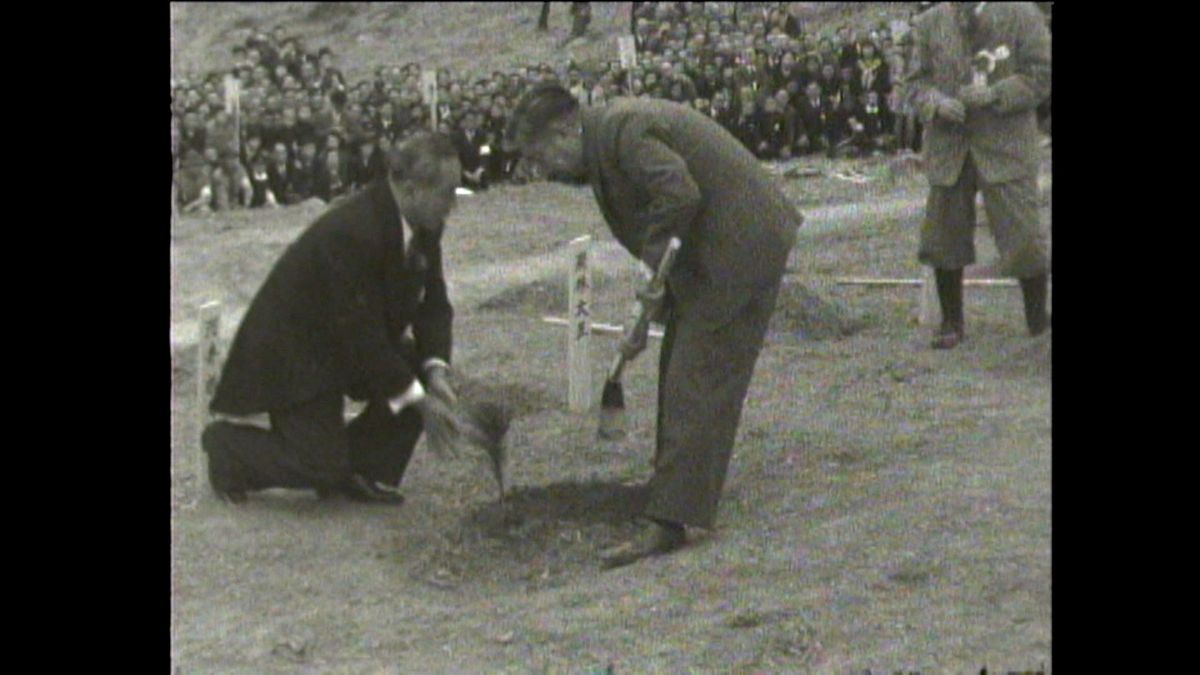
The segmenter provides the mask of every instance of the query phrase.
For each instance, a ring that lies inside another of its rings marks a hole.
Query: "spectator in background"
[[[1001,273],[1020,279],[1028,332],[1036,337],[1050,328],[1050,318],[1046,311],[1049,264],[1047,233],[1041,227],[1037,198],[1038,138],[1035,109],[1051,94],[1051,40],[1042,15],[1033,3],[1016,3],[944,3],[920,16],[914,29],[914,47],[907,82],[913,89],[913,99],[926,125],[924,164],[931,185],[925,220],[922,224],[918,260],[934,269],[943,321],[930,346],[936,349],[954,349],[965,337],[962,298],[963,268],[975,261],[976,193],[982,191],[989,225],[1001,256]],[[996,50],[1005,45],[1008,56],[996,60],[993,72],[985,73],[986,83],[965,82],[976,65],[973,56],[983,49]]]
[[[876,51],[875,45],[869,41],[861,46],[862,55],[856,66],[856,73],[860,92],[874,91],[881,96],[886,96],[891,88],[891,75],[888,65]]]
[[[728,88],[722,88],[714,92],[711,107],[711,117],[727,130],[731,130],[736,123],[737,115],[737,111],[733,109],[732,104],[731,95]]]
[[[258,149],[249,155],[246,162],[247,178],[251,187],[251,197],[248,205],[250,208],[273,207],[278,205],[278,201],[271,189],[268,167],[271,153],[270,147],[259,145],[257,137],[249,139],[247,145],[254,141]]]
[[[919,152],[921,148],[920,140],[921,132],[921,124],[911,100],[908,86],[901,78],[906,69],[905,57],[897,50],[891,57],[889,71],[893,77],[893,84],[886,100],[888,109],[893,113],[895,142],[897,150]]]
[[[592,70],[572,62],[558,74],[547,62],[459,77],[440,67],[440,129],[455,135],[474,123],[492,154],[480,160],[487,185],[510,179],[518,163],[492,132],[506,123],[512,102],[529,83],[564,76],[579,101],[592,106],[604,105],[613,96],[652,96],[687,103],[736,133],[759,137],[752,150],[767,157],[815,151],[837,124],[817,124],[819,107],[803,103],[809,82],[820,79],[824,97],[842,105],[835,110],[842,121],[853,117],[867,135],[872,135],[866,94],[879,92],[879,116],[896,120],[888,134],[900,148],[919,147],[919,123],[891,78],[904,71],[900,46],[888,46],[891,38],[886,26],[875,27],[860,40],[848,24],[832,39],[804,34],[797,21],[772,2],[744,11],[740,29],[713,7],[671,3],[643,3],[631,16],[631,31],[635,23],[641,54],[638,66],[628,75],[612,60]],[[429,111],[418,91],[420,67],[417,63],[377,67],[369,78],[349,84],[336,68],[332,51],[325,47],[313,55],[279,25],[270,35],[255,34],[235,50],[234,69],[242,79],[241,136],[244,145],[253,134],[265,149],[261,169],[277,140],[285,143],[291,163],[299,154],[298,143],[313,136],[322,161],[331,155],[341,164],[344,189],[361,189],[372,148],[361,163],[360,146],[372,144],[380,130],[389,142],[408,137],[416,129],[429,129]],[[220,176],[237,174],[220,148],[237,145],[227,117],[217,118],[223,103],[220,72],[172,79],[173,106],[181,150],[190,147],[200,153],[216,145]],[[756,130],[737,129],[745,100],[753,99]],[[256,185],[253,153],[243,150],[239,161],[252,186]],[[839,60],[854,45],[857,61],[839,77]],[[775,123],[781,114],[792,144],[763,139],[781,135]],[[324,141],[335,132],[343,139],[332,154]],[[264,203],[266,190],[252,188],[252,202]],[[222,199],[212,198],[236,206],[239,198]],[[467,109],[479,113],[468,123]],[[788,93],[786,104],[778,95],[781,89]],[[843,127],[840,141],[850,136]]]
[[[485,133],[481,130],[479,115],[472,109],[464,117],[464,121],[460,129],[456,130],[450,135],[458,155],[462,173],[462,185],[474,191],[478,191],[487,189],[484,160],[481,149],[486,143]]]
[[[560,48],[572,40],[579,38],[584,37],[591,20],[591,11],[590,2],[572,2],[570,11],[572,18],[572,27],[570,35],[560,44]]]
[[[197,153],[202,153],[207,145],[207,131],[197,110],[190,110],[184,115],[180,131],[180,146],[184,151],[191,150]]]
[[[836,112],[828,98],[823,95],[820,83],[814,80],[807,85],[804,96],[798,103],[796,120],[797,126],[796,137],[799,151],[803,153],[820,152],[831,152],[833,147],[831,132]]]
[[[327,47],[323,47],[318,53],[318,59],[317,64],[320,90],[327,95],[337,92],[344,92],[347,87],[344,76],[340,70],[335,67],[335,57],[332,51]]]
[[[177,195],[179,202],[179,209],[181,213],[209,212],[211,208],[212,192],[210,171],[209,166],[202,153],[190,147],[184,147],[179,168],[176,175]]]
[[[838,50],[837,65],[839,69],[847,67],[854,67],[861,57],[861,51],[858,43],[857,32],[853,26],[843,25],[837,29],[837,34],[838,38],[836,42]]]
[[[729,130],[746,148],[757,155],[761,148],[763,143],[757,112],[758,110],[752,90],[748,90],[740,96],[739,113],[735,119],[733,125]]]
[[[291,165],[288,187],[289,193],[288,200],[289,204],[302,202],[316,195],[318,167],[317,139],[309,135],[299,145],[297,154]]]
[[[215,195],[219,195],[223,203],[222,209],[237,208],[245,208],[249,206],[253,195],[252,186],[246,169],[236,153],[231,153],[218,158],[218,172],[214,172],[213,182]]]
[[[823,62],[817,80],[823,96],[829,97],[835,99],[843,87],[836,68],[835,64],[828,62]]]
[[[290,204],[289,198],[291,177],[291,166],[290,153],[287,146],[282,142],[276,142],[266,157],[267,186],[271,194],[273,203],[280,206]]]
[[[343,136],[335,132],[330,134],[326,140],[326,165],[330,174],[329,179],[329,201],[350,191],[349,171],[350,161],[350,156]]]
[[[386,137],[382,135],[372,136],[369,141],[358,143],[350,164],[348,176],[351,187],[356,190],[360,189],[369,185],[375,175],[375,170],[378,165],[377,154],[386,150],[388,143]]]
[[[758,112],[759,146],[754,154],[761,159],[790,159],[793,139],[792,120],[786,106],[787,95],[785,90],[781,90],[780,96],[766,96],[761,108]]]
[[[838,157],[860,157],[879,154],[889,149],[892,143],[891,126],[891,118],[880,104],[878,92],[870,91],[865,94],[863,103],[857,106],[847,117],[845,130],[848,135],[838,149]]]

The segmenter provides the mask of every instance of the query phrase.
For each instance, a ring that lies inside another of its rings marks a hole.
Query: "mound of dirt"
[[[771,332],[791,334],[806,340],[820,340],[850,336],[865,328],[866,321],[854,315],[850,310],[840,303],[823,297],[803,284],[785,279],[784,283],[780,290],[770,328]]]
[[[538,533],[546,534],[563,526],[606,525],[622,526],[643,510],[649,498],[649,493],[645,486],[597,482],[571,482],[518,488],[507,495],[504,507],[500,510],[494,505],[486,505],[464,516],[464,525],[481,530],[487,537],[510,540],[514,537],[527,538]]]
[[[923,161],[921,155],[907,152],[896,156],[888,158],[885,163],[884,175],[893,182],[919,175],[924,171]]]
[[[573,576],[595,573],[601,551],[631,535],[635,527],[634,516],[641,512],[650,496],[644,487],[602,482],[570,482],[536,487],[519,487],[509,492],[505,502],[482,503],[464,515],[458,524],[429,545],[412,571],[414,579],[442,588],[491,583],[507,586],[518,584],[530,590],[560,586]]]
[[[546,390],[539,388],[532,388],[516,382],[498,382],[489,380],[460,377],[454,383],[458,396],[462,399],[478,404],[489,404],[497,406],[502,410],[507,419],[511,420],[560,407],[560,402]]]
[[[548,278],[538,279],[529,283],[509,287],[478,304],[475,309],[490,311],[525,311],[546,314],[562,315],[566,313],[568,301],[568,290],[564,279],[560,275]],[[594,269],[592,291],[593,299],[612,285],[612,278]]]

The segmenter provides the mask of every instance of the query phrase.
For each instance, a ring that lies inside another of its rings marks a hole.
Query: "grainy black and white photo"
[[[1047,673],[1051,662],[1052,269],[1051,2],[171,2],[171,668],[178,673]]]

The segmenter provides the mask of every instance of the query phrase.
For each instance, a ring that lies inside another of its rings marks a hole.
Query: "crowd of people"
[[[920,149],[920,125],[899,84],[907,35],[892,35],[890,25],[880,25],[862,34],[848,24],[827,35],[811,35],[785,8],[790,3],[714,3],[632,2],[631,26],[638,49],[637,66],[624,70],[616,58],[591,69],[570,61],[557,69],[546,63],[468,76],[437,70],[437,129],[450,135],[459,149],[464,187],[480,191],[495,183],[536,179],[503,142],[503,131],[517,99],[529,86],[553,78],[563,83],[586,105],[600,105],[613,96],[659,97],[690,105],[719,121],[762,160],[786,159],[814,153],[842,157]],[[173,166],[178,207],[183,211],[267,207],[295,203],[315,197],[328,201],[365,185],[381,171],[384,149],[433,124],[417,63],[376,68],[372,78],[348,83],[330,49],[309,50],[302,39],[281,26],[252,36],[233,49],[236,65],[231,70],[172,79]],[[232,75],[240,83],[236,110],[229,112],[225,99],[225,80]],[[911,3],[914,14],[925,3]]]

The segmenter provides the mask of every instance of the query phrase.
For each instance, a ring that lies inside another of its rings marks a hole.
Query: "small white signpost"
[[[592,279],[590,261],[592,236],[586,235],[573,240],[570,244],[572,265],[568,280],[568,320],[570,324],[568,335],[568,409],[572,412],[586,412],[592,407],[592,382],[589,343],[592,330],[591,319]]]
[[[436,70],[430,69],[426,69],[421,72],[420,86],[423,98],[430,108],[431,129],[436,132],[438,125],[438,99],[437,76]]]

